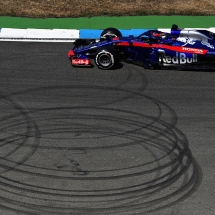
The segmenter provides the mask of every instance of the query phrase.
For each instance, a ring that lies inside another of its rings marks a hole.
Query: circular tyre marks
[[[35,123],[27,113],[19,105],[9,98],[2,96],[0,100],[0,104],[1,108],[0,117],[1,122],[0,131],[1,136],[0,141],[1,139],[0,146],[1,147],[0,154],[0,175],[8,171],[15,170],[18,166],[23,164],[35,152],[37,147],[39,143],[39,139],[40,133],[39,135],[38,129]]]
[[[58,86],[31,90],[1,97],[1,138],[0,187],[1,191],[0,195],[2,207],[29,214],[141,214],[169,206],[185,198],[193,192],[198,184],[199,178],[197,165],[192,157],[187,140],[183,133],[175,127],[177,120],[176,114],[169,106],[162,102],[146,96],[142,94],[120,89],[104,87]],[[21,103],[25,103],[25,108],[15,102],[15,97]],[[37,103],[28,102],[33,98]]]

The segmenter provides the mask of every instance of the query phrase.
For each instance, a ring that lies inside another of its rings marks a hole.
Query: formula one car
[[[161,68],[167,66],[173,66],[181,68],[188,66],[194,66],[211,64],[215,64],[215,37],[214,33],[203,29],[178,29],[178,26],[174,24],[171,29],[163,31],[157,30],[149,30],[136,37],[132,35],[127,37],[123,37],[120,31],[114,28],[106,28],[101,34],[99,41],[95,39],[79,39],[75,40],[73,49],[68,52],[68,55],[72,66],[76,66],[89,67],[93,65],[92,60],[94,59],[95,64],[101,69],[112,69],[122,61],[139,65],[143,67],[152,69],[157,68]]]

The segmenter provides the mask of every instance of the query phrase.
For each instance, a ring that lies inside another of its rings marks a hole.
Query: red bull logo
[[[180,53],[176,52],[176,56],[172,56],[164,55],[161,57],[163,62],[163,63],[168,64],[189,64],[197,62],[197,54],[191,54],[188,56],[184,53]]]

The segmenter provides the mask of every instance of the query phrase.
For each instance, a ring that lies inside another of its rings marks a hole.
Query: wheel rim
[[[108,55],[104,53],[105,54],[101,54],[99,57],[98,61],[101,66],[106,67],[110,65],[112,61],[111,62],[111,57]]]

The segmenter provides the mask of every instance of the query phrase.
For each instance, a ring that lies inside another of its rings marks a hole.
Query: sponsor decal
[[[75,65],[89,65],[90,64],[90,60],[86,59],[72,59],[72,64]]]
[[[161,60],[162,58],[163,63],[170,64],[189,64],[197,62],[197,54],[193,54],[189,57],[184,53],[182,53],[176,52],[176,55],[174,56],[165,55],[161,55]]]
[[[182,47],[182,51],[191,52],[192,53],[203,54],[204,53],[202,49],[191,48],[187,47]]]
[[[159,44],[160,47],[159,48],[170,50],[179,52],[183,52],[192,54],[196,54],[205,55],[208,51],[209,50],[203,49],[193,48],[189,47],[179,46],[170,46],[162,44]]]
[[[215,55],[215,52],[207,52],[208,55]]]
[[[189,45],[194,45],[196,42],[196,40],[189,38],[180,37],[175,40],[185,43],[184,45],[191,44]]]

